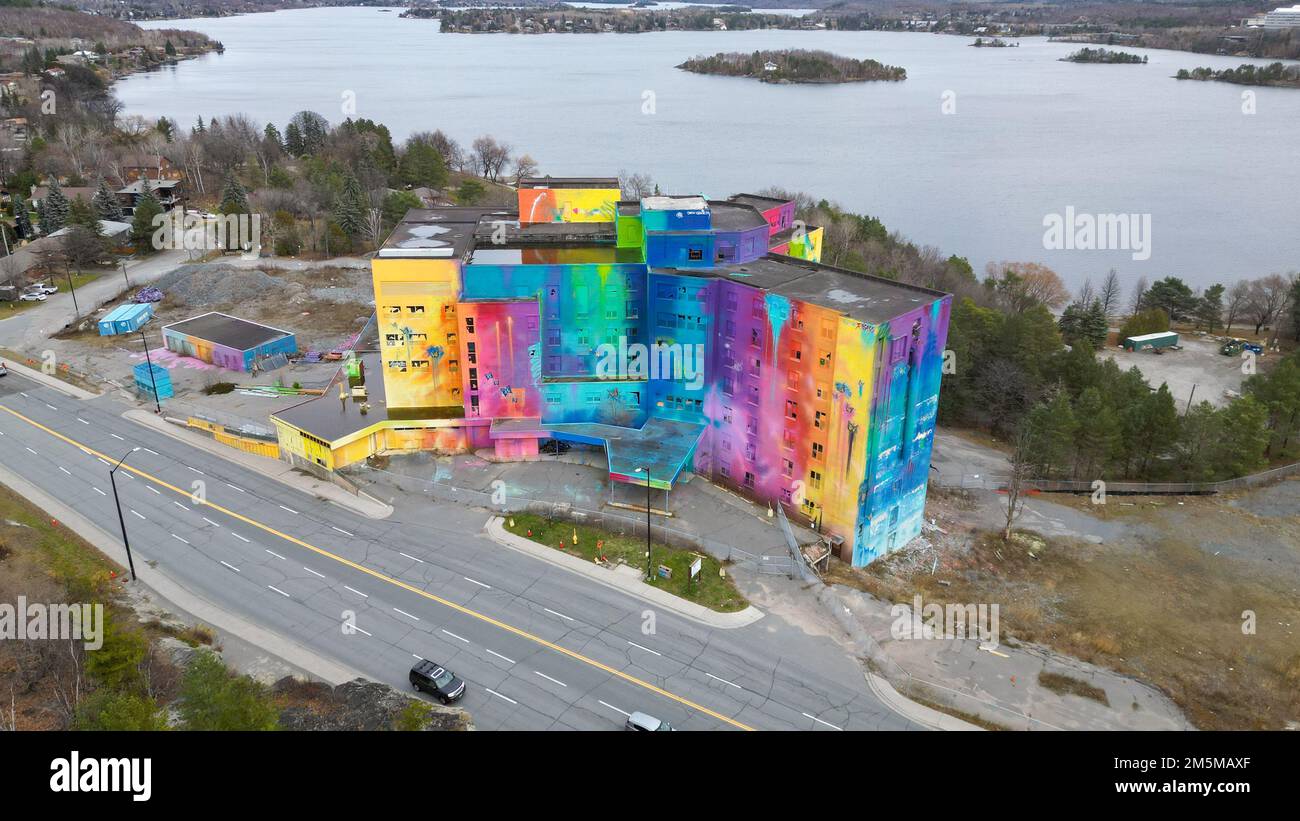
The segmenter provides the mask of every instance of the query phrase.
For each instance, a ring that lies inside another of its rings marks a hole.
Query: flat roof
[[[454,259],[461,258],[472,247],[475,231],[481,219],[517,220],[514,212],[497,208],[466,207],[454,206],[429,209],[410,209],[392,230],[377,254],[381,258],[435,258]]]
[[[708,203],[710,210],[713,229],[723,231],[743,231],[769,227],[767,222],[758,209],[750,205],[727,201],[710,201]]]
[[[202,339],[237,350],[247,350],[268,342],[293,335],[289,332],[218,312],[210,312],[189,319],[163,326],[163,333],[170,331]]]
[[[764,195],[744,193],[740,193],[727,198],[732,202],[753,206],[761,211],[770,209],[791,202],[791,200]]]
[[[546,176],[542,177],[523,177],[518,182],[518,187],[522,189],[535,189],[542,188],[565,189],[620,189],[621,185],[618,177],[557,177]]]
[[[1164,338],[1171,336],[1177,337],[1179,333],[1172,331],[1164,331],[1126,337],[1124,341],[1146,341]]]
[[[703,196],[695,195],[688,195],[666,196],[662,195],[643,198],[641,202],[643,210],[667,211],[678,210],[708,210],[708,202]]]
[[[946,293],[897,281],[776,254],[769,254],[752,262],[709,269],[654,268],[653,272],[731,280],[833,310],[868,324],[877,325],[917,307],[945,297]]]

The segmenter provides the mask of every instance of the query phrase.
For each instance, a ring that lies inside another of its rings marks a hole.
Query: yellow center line
[[[622,671],[489,616],[438,596],[311,544],[205,499],[195,499],[193,494],[153,476],[129,464],[122,464],[121,468],[190,499],[194,503],[208,507],[289,542],[377,579],[415,594],[574,659],[740,729],[750,731],[754,728]],[[115,460],[4,405],[0,405],[0,409],[29,424],[85,452],[110,462]]]

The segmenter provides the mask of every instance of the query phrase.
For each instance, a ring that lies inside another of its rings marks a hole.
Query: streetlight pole
[[[67,279],[74,304],[74,311],[76,315],[76,321],[79,322],[80,318],[79,308],[75,294],[75,289],[68,265],[65,260],[65,275]]]
[[[634,471],[638,473],[645,472],[647,494],[646,495],[647,531],[646,543],[647,549],[646,577],[648,582],[653,579],[651,568],[651,482],[650,472],[648,467],[639,467]]]
[[[112,488],[120,526],[129,566],[132,582],[137,579],[121,506],[115,481],[115,474],[117,470],[131,453],[137,452],[141,448],[137,447],[127,452],[110,471],[110,483]]]
[[[146,359],[146,364],[149,369],[150,378],[153,394],[155,398],[156,412],[159,416],[161,413],[160,400],[156,383],[156,379],[154,373],[154,367],[151,361],[145,332],[141,329],[140,333],[144,347],[144,351]]]
[[[125,260],[119,260],[124,278],[125,283],[127,288],[130,289],[131,285],[127,272]]]

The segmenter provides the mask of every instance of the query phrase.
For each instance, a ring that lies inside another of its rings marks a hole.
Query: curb
[[[149,581],[139,580],[125,584],[138,585],[155,594],[159,606],[183,613],[253,645],[278,658],[290,667],[295,667],[334,686],[366,676],[347,666],[327,659],[289,638],[262,627],[188,590],[158,567],[147,565],[148,559],[137,547],[133,552],[138,562],[144,566]],[[0,465],[0,483],[56,518],[63,526],[79,536],[110,559],[125,568],[127,564],[125,549],[122,544],[72,508]]]
[[[868,671],[865,676],[868,687],[877,698],[888,707],[906,718],[929,729],[939,731],[967,731],[986,732],[983,728],[911,700],[901,694],[884,678]]]
[[[750,625],[762,618],[764,613],[752,605],[735,613],[719,613],[697,604],[685,601],[670,593],[646,584],[638,578],[630,579],[577,558],[510,533],[504,529],[502,516],[491,516],[483,530],[492,541],[563,569],[586,577],[606,586],[641,599],[709,627],[724,629],[734,629]]]
[[[151,429],[262,475],[300,492],[326,500],[365,517],[378,520],[385,519],[393,513],[393,507],[365,494],[354,495],[334,484],[299,473],[286,463],[278,460],[246,453],[220,444],[200,434],[191,432],[150,412],[132,408],[122,414],[123,418]]]
[[[75,399],[84,400],[96,398],[100,395],[86,390],[27,366],[9,359],[2,359],[7,369],[18,375],[25,377],[42,385],[56,390]]]

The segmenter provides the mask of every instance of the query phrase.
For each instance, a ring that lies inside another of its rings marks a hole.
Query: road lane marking
[[[97,487],[92,486],[93,490],[101,495],[106,496],[107,494],[103,491]]]
[[[277,505],[282,509],[295,515],[300,515],[298,512],[294,510],[283,505]]]
[[[189,542],[183,538],[175,534],[170,534],[173,538],[185,544],[189,545]]]
[[[268,588],[273,591],[278,593],[283,596],[287,598],[292,598],[289,594],[271,585],[267,585]]]
[[[115,433],[110,433],[110,436],[122,441],[125,441],[124,437],[121,436]]]
[[[416,595],[526,640],[678,703],[738,729],[751,730],[755,728],[691,700],[515,626],[435,594],[309,543],[208,500],[201,503],[225,515],[373,578]],[[0,403],[1,410],[56,438],[99,458],[98,452]],[[154,481],[180,495],[187,497],[191,495],[189,491],[169,484],[132,465],[124,464],[125,475],[136,474]]]
[[[650,653],[656,656],[662,656],[662,654],[647,647],[643,646],[631,641],[627,641],[629,645]]]
[[[838,731],[843,731],[843,728],[822,720],[805,712],[802,715],[818,723],[822,724]]]
[[[222,527],[217,523],[210,519],[206,517],[202,517],[204,521],[215,527]]]
[[[133,509],[130,509],[130,512],[134,515],[143,520],[147,520],[146,517]]]
[[[162,493],[155,488],[149,485],[145,486],[151,491],[159,495]]]
[[[265,549],[265,552],[281,560],[287,560],[285,557],[269,549]]]
[[[556,611],[549,608],[544,608],[545,611],[568,621],[574,621],[573,618],[562,613]]]
[[[54,411],[58,411],[58,408],[48,403],[45,403],[48,408]]]
[[[451,637],[467,644],[472,643],[467,639],[449,631],[443,629],[440,631]]]
[[[192,471],[201,475],[206,475],[200,470],[191,466],[185,465],[186,468]]]
[[[225,566],[231,570],[235,572],[242,572],[238,568],[222,560],[220,563]]]
[[[365,598],[369,598],[369,595],[344,584],[344,588],[352,592]]]
[[[505,656],[490,649],[485,648],[486,652],[503,660],[512,665],[516,663],[515,661]]]
[[[625,716],[630,718],[630,713],[629,713],[603,701],[604,700],[598,700],[598,703]]]
[[[36,451],[29,447],[24,448],[30,453],[34,455],[38,455]]]
[[[326,578],[325,575],[309,568],[310,567],[303,566],[303,569],[310,573],[317,576],[321,578]]]
[[[469,577],[462,577],[467,581],[486,589],[492,589],[490,585],[484,583],[476,580]]]
[[[237,533],[232,532],[232,535],[237,538],[246,543],[250,543],[250,540]]]
[[[496,697],[506,701],[517,706],[518,702],[495,691],[489,688],[484,688],[486,692]]]
[[[422,564],[425,563],[424,560],[415,557],[400,551],[399,550],[399,554],[407,558]]]
[[[416,621],[420,621],[420,618],[402,610],[394,607],[393,610],[398,613],[411,619]]]
[[[537,675],[554,683],[567,688],[568,685],[539,671],[534,670],[533,672]]]
[[[150,449],[146,447],[142,447],[141,449],[153,455],[157,456],[159,455],[157,452]]]
[[[353,624],[354,625],[349,625],[349,629],[363,634],[370,637],[373,637],[371,633],[360,628]]]
[[[330,526],[335,530],[347,536],[355,538],[354,534],[342,529],[335,526]]]
[[[177,501],[173,501],[173,504],[183,510],[188,511],[191,509]]]
[[[83,424],[90,425],[91,423],[84,419],[79,417],[77,417],[77,421],[81,422]]]
[[[62,466],[59,466],[59,470],[60,470],[71,477],[72,473]]]
[[[724,684],[733,687],[737,689],[743,689],[743,687],[725,679],[716,676],[710,673],[706,673],[706,676]]]
[[[228,483],[225,483],[227,487],[229,487],[241,493],[247,492],[238,487]]]

